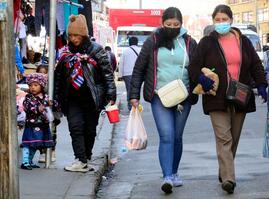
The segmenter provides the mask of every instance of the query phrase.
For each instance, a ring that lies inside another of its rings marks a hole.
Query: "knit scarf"
[[[72,73],[70,75],[70,81],[74,88],[77,90],[81,87],[84,82],[84,79],[82,66],[81,61],[85,61],[89,64],[93,65],[95,67],[97,66],[97,62],[86,54],[76,53],[71,53],[68,47],[69,46],[66,46],[62,48],[60,54],[61,54],[60,57],[59,61],[61,62],[61,61],[65,60],[67,68],[72,69]]]

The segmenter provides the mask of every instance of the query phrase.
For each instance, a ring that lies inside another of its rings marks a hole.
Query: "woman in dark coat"
[[[75,157],[75,162],[71,165],[65,167],[65,170],[70,171],[86,172],[90,169],[87,164],[87,160],[90,160],[92,155],[92,149],[94,144],[96,133],[96,125],[97,127],[100,112],[107,103],[114,104],[116,99],[116,90],[112,70],[106,53],[102,47],[95,42],[91,42],[88,36],[88,31],[85,17],[82,15],[75,16],[71,15],[68,27],[68,34],[69,40],[68,45],[61,50],[61,55],[55,71],[55,78],[54,97],[59,103],[62,109],[62,111],[67,117],[69,129],[72,140],[72,144]]]
[[[215,135],[218,160],[219,164],[219,180],[222,184],[222,189],[229,193],[233,193],[236,184],[235,179],[234,160],[241,132],[246,113],[255,111],[255,97],[251,88],[251,97],[245,107],[241,105],[226,99],[226,93],[230,79],[234,79],[246,85],[251,86],[253,79],[258,89],[258,93],[265,102],[267,99],[265,74],[262,64],[249,39],[245,36],[241,34],[240,30],[231,27],[233,16],[231,9],[226,5],[218,5],[215,9],[212,15],[215,30],[209,36],[205,36],[199,43],[192,61],[189,68],[189,75],[194,88],[200,82],[204,91],[208,93],[211,89],[215,90],[214,81],[202,74],[201,68],[206,67],[214,71],[219,76],[219,85],[215,96],[207,94],[203,95],[203,107],[204,113],[210,115],[211,120]]]

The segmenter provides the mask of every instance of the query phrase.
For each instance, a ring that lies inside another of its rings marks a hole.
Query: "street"
[[[183,187],[173,188],[173,193],[169,195],[165,195],[160,188],[162,180],[162,176],[158,158],[158,136],[151,112],[149,103],[142,102],[144,109],[142,115],[148,136],[148,146],[145,150],[137,151],[130,151],[126,152],[123,144],[124,132],[128,119],[125,96],[122,97],[121,104],[121,122],[115,126],[113,138],[111,155],[112,161],[117,162],[107,175],[103,177],[103,181],[96,198],[103,199],[160,199],[164,198],[197,199],[220,199],[224,198],[247,199],[269,199],[269,159],[262,158],[262,149],[266,115],[266,104],[261,104],[259,98],[256,99],[257,111],[247,115],[243,128],[236,158],[236,175],[237,185],[233,195],[227,195],[221,188],[218,178],[218,167],[215,148],[214,134],[209,117],[203,114],[200,98],[198,105],[193,106],[185,128],[183,146],[183,154],[179,170],[179,174],[183,180]]]

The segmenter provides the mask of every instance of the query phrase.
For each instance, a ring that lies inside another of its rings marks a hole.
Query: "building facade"
[[[256,26],[259,34],[261,38],[263,45],[269,45],[269,0],[226,0],[227,5],[229,5],[233,11],[234,17],[233,23],[243,23],[252,24]]]

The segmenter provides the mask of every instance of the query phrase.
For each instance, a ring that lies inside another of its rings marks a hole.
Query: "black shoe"
[[[218,179],[220,183],[222,183],[222,179],[219,174]]]
[[[33,163],[30,163],[30,166],[33,168],[39,168],[41,167]]]
[[[161,187],[162,191],[166,193],[167,194],[171,194],[172,192],[173,184],[171,180],[172,179],[167,179],[165,178],[163,182]]]
[[[21,165],[21,169],[28,170],[32,170],[32,168],[30,164],[22,163]]]
[[[233,194],[234,193],[234,189],[236,185],[234,182],[228,180],[222,183],[222,189],[228,193],[229,194]]]

